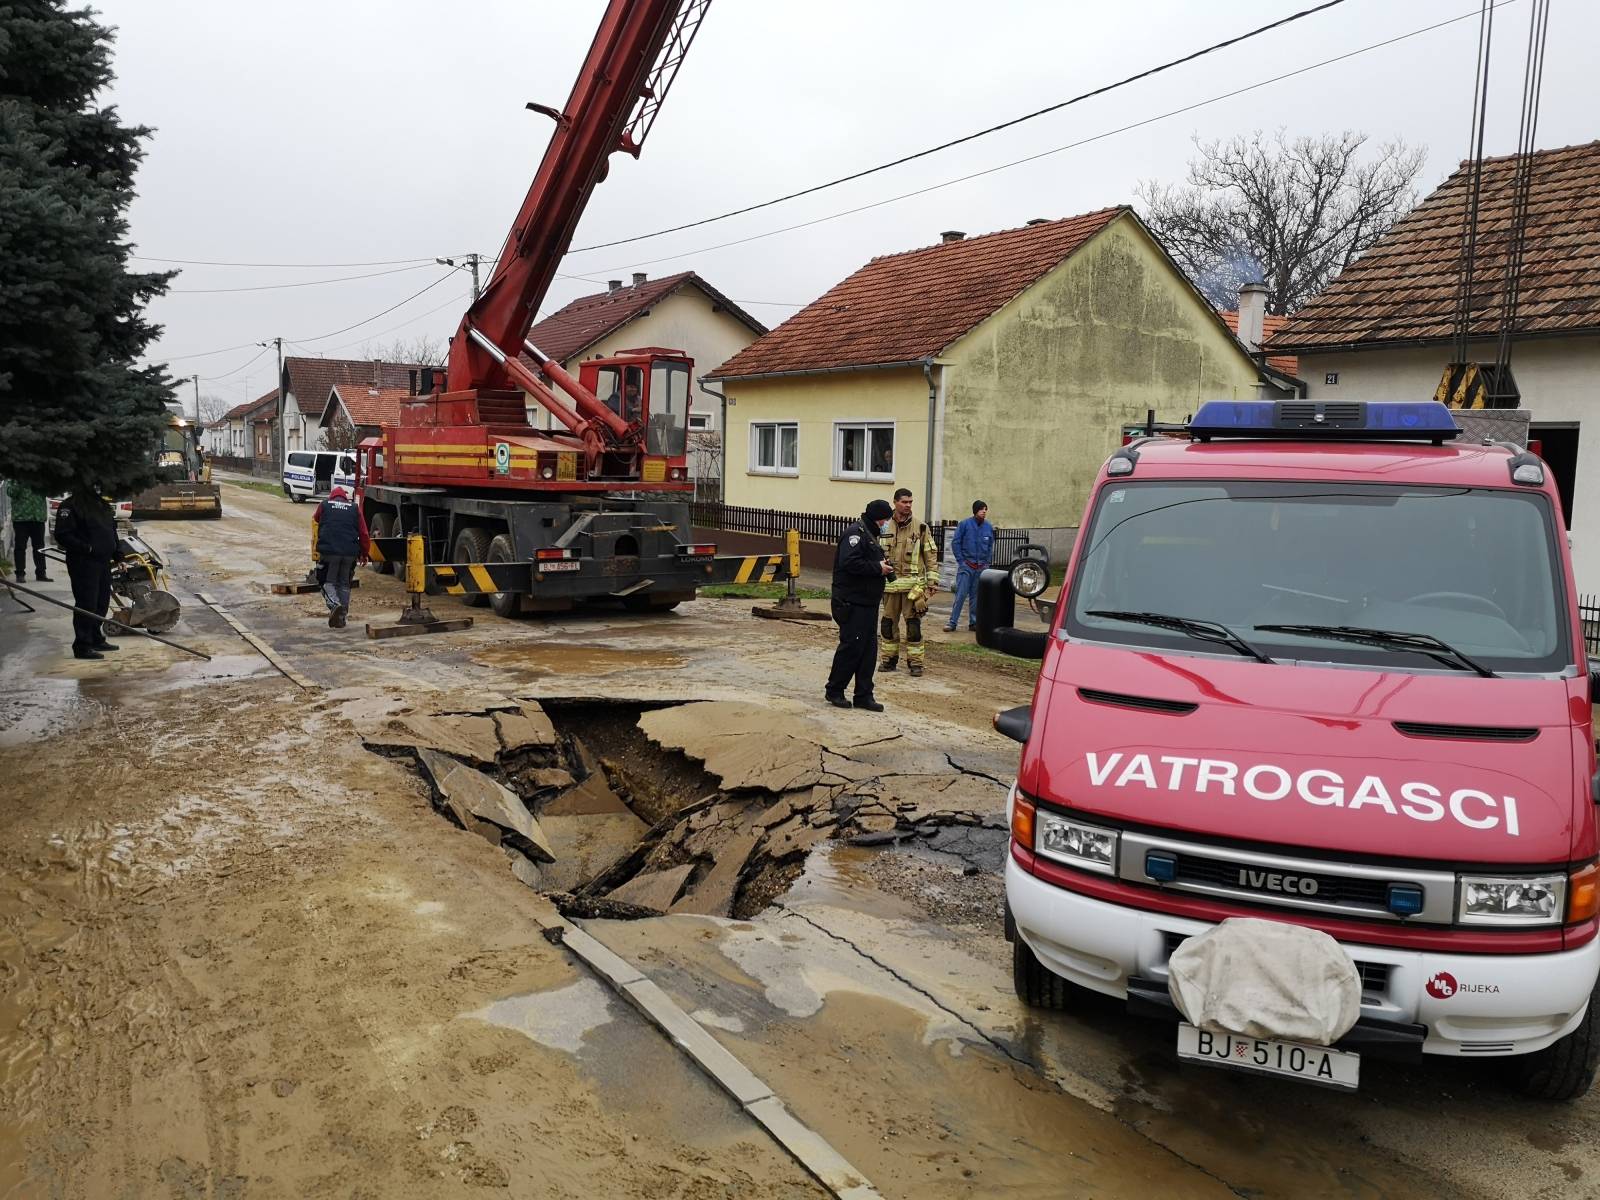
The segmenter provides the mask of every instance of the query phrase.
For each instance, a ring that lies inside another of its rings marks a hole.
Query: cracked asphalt
[[[987,727],[994,710],[1027,701],[1027,682],[954,654],[931,659],[927,677],[882,679],[886,714],[843,713],[820,703],[832,629],[751,619],[748,601],[700,601],[645,619],[604,611],[513,623],[434,597],[435,612],[478,618],[465,633],[369,642],[360,623],[393,621],[401,598],[396,580],[364,574],[348,630],[328,630],[317,596],[271,597],[266,582],[303,574],[309,508],[229,485],[224,520],[145,526],[170,561],[186,615],[174,635],[216,656],[196,664],[143,642],[102,663],[73,663],[55,614],[0,616],[0,1023],[0,1196],[477,1196],[485,1186],[520,1196],[814,1196],[822,1190],[660,1036],[532,925],[541,897],[513,878],[498,850],[441,820],[414,772],[362,748],[350,714],[421,696],[438,711],[480,712],[485,697],[673,703],[643,720],[738,794],[818,788],[868,795],[880,845],[821,844],[769,906],[744,920],[690,914],[578,923],[649,976],[887,1196],[1584,1197],[1600,1192],[1600,1120],[1594,1100],[1554,1109],[1513,1099],[1477,1064],[1367,1065],[1354,1096],[1177,1065],[1170,1031],[1088,998],[1069,1014],[1032,1013],[1013,998],[999,908],[1004,794],[1016,749]],[[281,677],[191,595],[211,593],[318,687],[308,693]]]

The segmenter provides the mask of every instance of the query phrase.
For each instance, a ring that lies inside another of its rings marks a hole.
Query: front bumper
[[[1363,978],[1383,976],[1381,985],[1362,993],[1362,1023],[1389,1028],[1422,1027],[1422,1053],[1471,1057],[1524,1054],[1542,1049],[1573,1030],[1582,1019],[1600,971],[1600,938],[1574,950],[1535,955],[1476,955],[1413,951],[1362,944],[1343,944],[1359,968],[1368,963],[1382,970],[1363,970]],[[1017,933],[1046,968],[1080,986],[1126,1000],[1134,1010],[1156,1016],[1160,1007],[1157,985],[1166,985],[1168,955],[1175,939],[1206,932],[1209,923],[1124,907],[1078,894],[1034,877],[1008,856],[1005,891]]]

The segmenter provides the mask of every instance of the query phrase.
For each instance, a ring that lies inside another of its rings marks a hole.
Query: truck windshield
[[[1072,638],[1186,652],[1209,652],[1181,631],[1094,615],[1097,611],[1154,612],[1227,626],[1274,660],[1348,663],[1404,670],[1447,670],[1449,665],[1394,644],[1371,644],[1261,627],[1289,625],[1355,627],[1434,637],[1495,672],[1557,673],[1571,666],[1553,511],[1542,494],[1502,490],[1235,482],[1151,482],[1104,486],[1084,537],[1063,629]]]

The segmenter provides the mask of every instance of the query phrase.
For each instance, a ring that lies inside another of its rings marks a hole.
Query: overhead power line
[[[424,294],[440,284],[453,277],[453,272],[447,271],[441,276],[410,296],[369,317],[333,331],[315,336],[290,339],[285,339],[300,343],[310,343],[329,339],[376,320],[399,308]]]
[[[1008,120],[889,161],[757,203],[652,232],[569,250],[573,254],[646,240],[724,220],[816,193],[924,158],[1016,126],[1162,73],[1342,4],[1346,0],[1326,0],[1324,2],[1108,84]]]
[[[242,262],[207,260],[195,260],[137,255],[128,256],[140,261],[182,265],[240,268],[317,269],[399,266],[411,264],[425,265],[433,260],[432,256],[428,257],[362,262]]]
[[[208,294],[246,292],[300,288],[372,278],[414,271],[429,264],[420,264],[355,275],[351,275],[311,281],[237,287],[213,288],[169,288],[169,294]]]
[[[1186,105],[1030,155],[892,196],[782,227],[716,244],[604,269],[596,274],[621,273],[636,267],[649,266],[708,253],[803,229],[926,194],[1023,165],[1205,107],[1383,48],[1402,42],[1480,15],[1474,10],[1290,71]],[[1504,7],[1518,0],[1499,0],[1493,7]]]

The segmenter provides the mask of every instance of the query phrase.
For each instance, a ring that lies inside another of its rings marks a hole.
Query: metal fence
[[[1580,594],[1579,600],[1580,616],[1585,640],[1589,654],[1600,656],[1600,598],[1593,594]]]
[[[712,502],[696,502],[693,506],[693,523],[699,527],[776,537],[782,537],[789,529],[797,529],[802,540],[835,544],[849,526],[860,518],[729,505]],[[1020,548],[1030,540],[1031,530],[997,528],[992,562],[1002,565],[1009,562]],[[939,561],[943,562],[947,543],[958,523],[954,521],[930,522],[929,529],[939,550]]]

